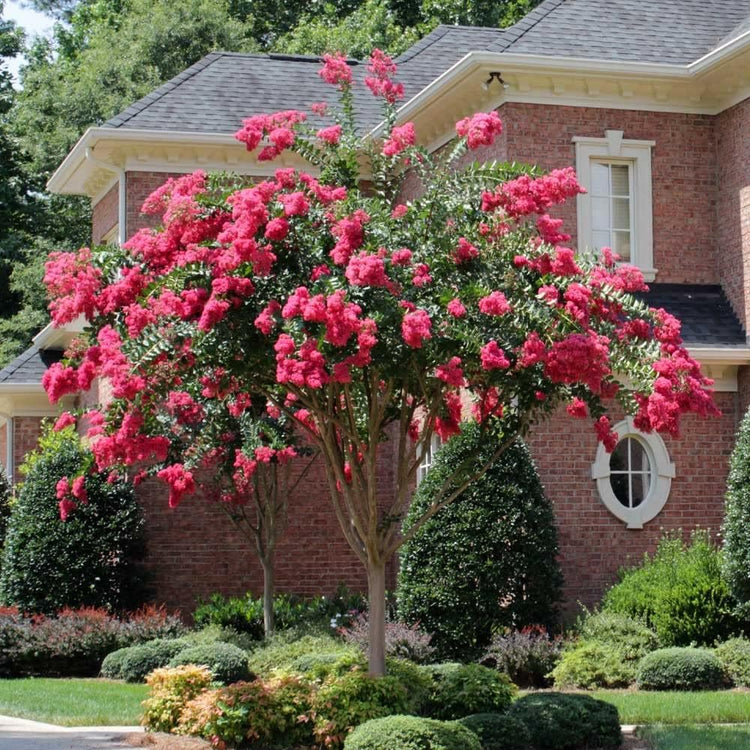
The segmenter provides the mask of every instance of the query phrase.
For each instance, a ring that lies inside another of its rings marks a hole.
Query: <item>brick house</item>
[[[680,317],[689,350],[714,380],[721,419],[686,419],[680,440],[639,434],[626,419],[615,427],[622,438],[612,461],[598,447],[594,435],[562,413],[535,429],[528,440],[557,516],[567,606],[595,603],[621,566],[653,550],[664,529],[721,528],[727,464],[738,425],[750,401],[750,173],[750,0],[545,0],[522,21],[507,30],[440,26],[397,59],[407,94],[399,119],[413,120],[423,145],[438,150],[452,138],[454,121],[476,111],[497,109],[505,125],[502,137],[478,157],[534,163],[546,168],[574,165],[588,193],[564,208],[565,225],[581,249],[610,245],[643,270],[651,286],[647,301]],[[138,212],[145,197],[168,177],[198,169],[231,171],[259,179],[281,166],[304,166],[296,156],[287,154],[271,164],[259,162],[231,137],[247,114],[308,107],[313,101],[335,102],[335,92],[319,80],[317,58],[216,52],[209,55],[111,120],[86,132],[50,180],[52,192],[88,195],[93,205],[92,242],[123,241],[151,220]],[[196,596],[261,589],[261,568],[243,540],[216,509],[195,499],[170,512],[162,486],[148,483],[141,488],[158,599],[190,611]],[[365,574],[336,525],[322,470],[314,469],[295,493],[290,526],[277,554],[277,587],[303,594],[331,591],[339,582],[365,589]],[[40,386],[41,375],[76,334],[48,327],[35,338],[34,346],[0,372],[0,459],[13,475],[25,453],[33,447],[41,417],[55,414]],[[378,128],[378,107],[362,84],[356,95],[362,133]],[[381,468],[384,491],[394,480],[386,455]],[[355,77],[361,85],[365,66],[352,62]]]

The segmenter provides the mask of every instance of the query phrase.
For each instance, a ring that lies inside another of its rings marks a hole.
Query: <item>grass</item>
[[[733,750],[750,747],[750,726],[674,726],[656,725],[639,729],[638,736],[646,740],[650,743],[653,750]]]
[[[656,692],[617,690],[603,690],[590,693],[592,697],[608,702],[616,706],[623,724],[675,724],[746,723],[750,722],[750,692],[744,691]]]
[[[0,714],[65,726],[96,726],[111,725],[130,726],[139,724],[141,713],[140,703],[147,697],[147,685],[131,684],[100,679],[70,679],[28,678],[24,679],[0,679]]]

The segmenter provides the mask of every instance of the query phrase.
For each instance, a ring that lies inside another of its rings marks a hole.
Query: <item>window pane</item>
[[[620,255],[623,261],[629,261],[631,256],[630,236],[630,232],[622,231],[614,231],[612,234],[614,240],[612,249],[618,254]]]
[[[616,165],[614,164],[610,166],[611,170],[612,184],[612,195],[629,196],[630,192],[629,179],[629,165]]]
[[[630,230],[630,202],[628,198],[612,198],[612,229]],[[595,226],[593,228],[600,228]]]
[[[605,197],[594,197],[591,199],[592,211],[592,230],[610,230],[610,199]]]
[[[610,471],[628,471],[628,438],[619,442],[610,457]]]
[[[637,472],[646,472],[650,470],[650,464],[648,456],[642,444],[638,440],[628,439],[631,443],[631,470]]]
[[[601,196],[609,195],[609,165],[598,162],[592,162],[591,167],[591,175],[592,181],[591,194]]]
[[[632,507],[636,507],[640,505],[647,496],[650,488],[650,474],[632,474]]]
[[[606,246],[611,248],[612,244],[611,236],[609,231],[592,231],[592,237],[593,245],[594,249],[600,249]]]
[[[629,475],[625,474],[612,474],[610,478],[611,485],[616,498],[620,503],[626,507],[630,507],[629,496]]]

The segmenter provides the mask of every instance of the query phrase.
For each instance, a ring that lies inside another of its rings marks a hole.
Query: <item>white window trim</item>
[[[631,416],[612,427],[618,435],[618,442],[629,437],[638,440],[648,455],[653,474],[652,482],[648,495],[638,507],[626,508],[615,496],[610,480],[610,453],[606,452],[604,446],[600,443],[597,450],[596,458],[591,467],[591,474],[596,483],[601,500],[610,512],[625,523],[628,529],[640,529],[660,513],[667,501],[671,487],[671,482],[675,475],[675,467],[669,456],[665,443],[657,433],[645,433],[635,428]]]
[[[101,237],[100,244],[103,245],[118,244],[119,236],[119,223],[117,223]]]
[[[442,441],[438,435],[434,433],[431,436],[429,447],[422,457],[422,459],[417,469],[416,482],[417,486],[424,480],[434,462],[437,453],[442,445]]]
[[[631,258],[629,262],[640,268],[646,281],[653,281],[657,273],[653,263],[653,211],[652,188],[651,151],[656,141],[623,139],[623,131],[605,130],[605,138],[573,137],[576,150],[576,170],[580,184],[589,191],[591,187],[591,162],[598,160],[613,162],[619,161],[632,164],[632,193],[634,226],[631,227]],[[592,220],[591,199],[589,193],[578,195],[577,212],[578,243],[581,250],[592,249]]]

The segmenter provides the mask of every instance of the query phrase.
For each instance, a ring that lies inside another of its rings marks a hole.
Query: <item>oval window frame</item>
[[[645,433],[636,429],[630,416],[613,426],[613,431],[618,434],[618,443],[627,438],[634,438],[642,445],[647,454],[653,470],[653,478],[649,492],[639,506],[632,508],[625,507],[615,496],[610,480],[610,454],[605,449],[603,443],[598,445],[596,457],[591,467],[591,477],[595,480],[600,498],[607,509],[616,517],[625,523],[628,529],[640,529],[659,514],[668,500],[672,480],[675,476],[675,466],[671,460],[663,439],[656,433]]]

